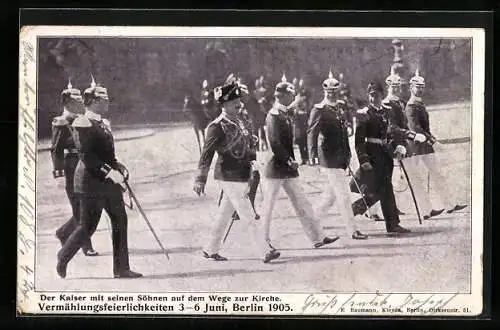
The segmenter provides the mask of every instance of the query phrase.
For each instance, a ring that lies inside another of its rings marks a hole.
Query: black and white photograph
[[[484,32],[479,29],[372,28],[162,27],[33,27],[20,32],[20,190],[26,190],[19,209],[18,305],[21,310],[36,314],[145,314],[250,315],[279,314],[300,315],[478,315],[482,308],[484,55]]]

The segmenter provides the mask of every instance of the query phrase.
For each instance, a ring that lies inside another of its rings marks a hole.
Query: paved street
[[[155,135],[135,140],[119,141],[116,145],[118,158],[127,165],[131,173],[131,185],[158,234],[170,253],[170,261],[163,255],[144,222],[135,211],[129,210],[129,234],[130,262],[133,269],[144,274],[144,278],[133,280],[112,280],[112,251],[108,220],[104,215],[93,238],[95,249],[101,254],[97,257],[84,257],[80,252],[69,265],[67,279],[60,279],[55,272],[56,256],[59,244],[54,235],[55,229],[70,216],[70,208],[64,192],[63,181],[56,181],[51,176],[50,153],[41,151],[38,156],[37,204],[36,290],[48,290],[160,292],[174,291],[351,292],[468,292],[470,284],[471,252],[471,228],[470,207],[456,214],[440,216],[419,225],[409,190],[397,193],[398,207],[407,213],[402,219],[402,225],[411,229],[414,233],[396,238],[386,235],[384,223],[367,219],[358,223],[359,228],[371,237],[365,241],[354,241],[345,234],[342,220],[334,206],[328,218],[320,219],[327,234],[339,234],[342,238],[331,246],[314,250],[302,230],[289,200],[282,195],[276,205],[271,231],[273,241],[282,253],[282,257],[270,264],[263,264],[251,241],[253,225],[239,221],[235,223],[221,254],[229,258],[229,262],[219,263],[202,259],[201,250],[209,234],[219,192],[210,173],[205,197],[197,197],[191,189],[199,153],[193,131],[188,125],[155,130]],[[466,201],[470,200],[471,151],[469,143],[445,145],[445,149],[440,155],[446,173],[453,177],[457,189]],[[470,109],[468,105],[430,112],[431,129],[441,138],[470,137]],[[316,169],[305,166],[299,169],[306,193],[313,204],[317,202],[325,182]],[[256,207],[258,211],[262,203],[261,191],[257,193]]]

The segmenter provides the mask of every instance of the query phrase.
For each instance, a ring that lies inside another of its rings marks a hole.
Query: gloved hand
[[[114,183],[119,184],[123,184],[124,182],[124,177],[118,170],[114,170],[114,169],[110,171],[106,177],[114,182]]]
[[[129,179],[129,172],[127,168],[123,164],[119,163],[118,164],[118,168],[119,172],[123,175],[124,179],[124,181],[128,181]]]
[[[395,153],[398,158],[402,158],[406,155],[407,151],[405,147],[401,145],[398,145],[395,149]]]
[[[366,171],[369,171],[373,169],[372,165],[368,162],[364,162],[366,163],[361,164],[361,168]]]
[[[297,170],[299,166],[297,162],[291,159],[290,158],[287,162],[287,163],[291,168],[291,169],[295,171],[296,170]]]
[[[347,130],[348,137],[351,137],[353,134],[353,129],[350,125],[349,127],[348,125]]]
[[[414,141],[422,143],[426,142],[427,139],[425,135],[420,133],[416,133],[415,138],[414,136]]]
[[[197,181],[194,183],[193,190],[198,196],[201,196],[201,194],[204,194],[205,190],[205,183]]]

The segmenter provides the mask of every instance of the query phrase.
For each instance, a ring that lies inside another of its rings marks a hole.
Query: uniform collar
[[[92,119],[98,121],[102,121],[102,119],[101,115],[96,113],[89,110],[86,110],[84,115],[90,119]]]
[[[423,103],[423,101],[422,97],[414,96],[416,95],[411,95],[410,99],[408,103]]]
[[[67,118],[76,118],[78,115],[75,113],[73,113],[69,111],[66,109],[64,109],[62,115],[62,117]]]
[[[231,123],[237,126],[239,125],[232,119],[227,116],[227,113],[226,115],[223,111],[220,116]],[[235,118],[236,120],[238,119],[236,118]]]

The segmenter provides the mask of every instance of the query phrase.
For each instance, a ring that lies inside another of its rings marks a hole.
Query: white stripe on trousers
[[[239,182],[216,180],[223,192],[223,195],[212,229],[210,238],[206,246],[204,251],[210,254],[219,253],[222,243],[224,237],[231,221],[233,212],[236,210],[240,218],[239,221],[248,223],[251,226],[256,226],[253,228],[258,228],[250,200],[247,195],[248,189],[248,182]],[[257,235],[257,233],[253,232],[254,236],[252,240],[260,253],[264,253],[268,250],[263,246],[267,245],[261,235]]]
[[[264,200],[263,210],[262,214],[264,231],[263,235],[267,243],[271,243],[270,238],[270,226],[273,209],[281,188],[282,186],[289,198],[305,232],[309,239],[313,244],[321,242],[325,236],[319,221],[315,216],[312,206],[302,189],[300,180],[296,178],[278,179],[268,178],[263,178]]]
[[[345,220],[346,231],[348,236],[352,235],[353,232],[357,230],[356,224],[352,208],[352,203],[350,195],[349,178],[348,174],[345,170],[338,168],[321,168],[321,172],[326,173],[327,179],[323,193],[316,208],[318,217],[322,219],[326,218],[331,207],[336,203],[337,203],[341,216]]]

